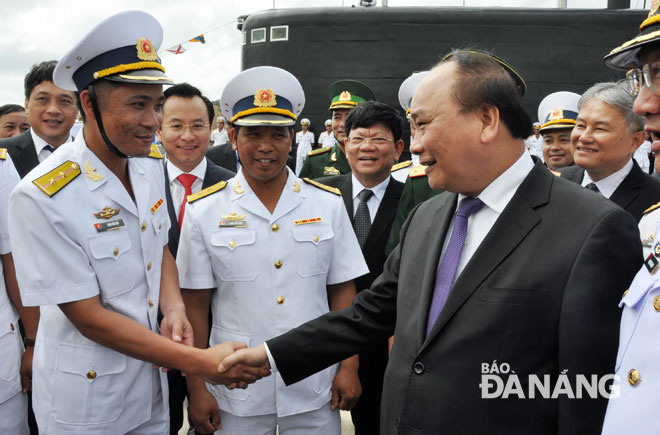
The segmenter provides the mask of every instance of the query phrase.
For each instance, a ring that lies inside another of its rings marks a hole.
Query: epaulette
[[[410,178],[414,178],[423,176],[427,176],[425,171],[426,167],[421,165],[419,166],[411,167],[409,170],[409,176]]]
[[[156,144],[154,143],[151,144],[151,149],[149,154],[148,157],[153,158],[159,159],[163,159],[163,156],[160,150]]]
[[[412,160],[408,160],[408,161],[401,162],[396,164],[392,166],[391,171],[392,172],[405,168],[411,165],[412,165]]]
[[[51,197],[74,179],[81,174],[79,165],[76,163],[71,161],[67,161],[54,169],[33,181],[33,184],[50,197]]]
[[[644,211],[643,214],[646,214],[659,208],[660,208],[660,202],[659,202],[654,205],[653,205]]]
[[[307,154],[307,156],[312,156],[328,152],[334,147],[329,146],[331,147],[325,147],[314,150],[309,151]]]
[[[187,203],[191,203],[199,199],[203,198],[221,190],[225,188],[227,184],[227,182],[223,180],[198,192],[187,197]]]
[[[7,156],[7,149],[5,148],[0,148],[0,160],[6,160]]]
[[[551,169],[548,169],[552,174],[558,177],[561,177],[561,172],[555,171]]]
[[[341,192],[340,189],[326,185],[310,179],[308,178],[303,178],[303,181],[316,187],[321,189],[335,194],[341,196]]]

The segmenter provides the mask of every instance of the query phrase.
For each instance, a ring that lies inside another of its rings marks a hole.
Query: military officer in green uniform
[[[345,120],[350,110],[363,101],[375,100],[375,96],[369,87],[361,82],[353,80],[340,80],[331,84],[328,89],[328,95],[331,102],[329,109],[332,113],[332,129],[336,142],[334,146],[321,148],[308,152],[299,174],[299,178],[308,178],[315,179],[323,176],[350,173],[351,169],[344,153],[344,140],[346,136],[344,125]]]

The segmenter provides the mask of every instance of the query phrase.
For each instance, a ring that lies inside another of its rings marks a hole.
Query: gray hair
[[[635,97],[630,91],[624,80],[617,82],[613,82],[597,83],[583,93],[578,103],[578,111],[585,104],[594,99],[599,100],[619,110],[623,117],[626,125],[628,134],[632,134],[644,130],[645,124],[644,118],[634,113],[633,108]]]

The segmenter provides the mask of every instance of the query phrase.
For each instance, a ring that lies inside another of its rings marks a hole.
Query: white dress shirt
[[[601,193],[604,197],[609,199],[610,197],[622,182],[629,174],[633,167],[632,158],[624,166],[624,167],[610,175],[596,182],[591,179],[587,171],[585,170],[583,179],[581,185],[584,187],[591,183],[595,183]]]
[[[465,242],[459,263],[457,268],[456,277],[458,277],[484,239],[523,181],[532,169],[534,164],[528,151],[524,151],[518,160],[483,190],[477,197],[485,204],[482,208],[469,217]],[[444,240],[442,256],[446,251],[451,235],[449,233]],[[467,196],[458,194],[458,203]]]
[[[177,178],[177,177],[185,172],[175,166],[170,160],[166,161],[169,180],[168,179],[173,204],[177,219],[179,218],[180,209],[185,193],[185,189]],[[205,157],[189,174],[195,175],[197,178],[194,182],[191,188],[193,194],[200,191],[202,187],[207,167],[207,162]]]
[[[378,211],[379,206],[383,198],[390,180],[389,176],[381,183],[372,188],[367,188],[362,185],[355,176],[354,174],[351,174],[352,182],[353,213],[353,217],[355,216],[360,200],[358,196],[361,191],[365,189],[371,190],[374,194],[366,201],[372,224]]]
[[[48,157],[52,154],[52,151],[44,148],[49,145],[46,141],[36,134],[31,127],[30,131],[33,142],[35,146],[35,150],[38,157],[40,163],[44,161]],[[70,135],[64,143],[72,142],[72,139]]]

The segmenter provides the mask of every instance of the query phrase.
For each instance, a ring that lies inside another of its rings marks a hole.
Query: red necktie
[[[187,197],[193,193],[191,188],[193,184],[197,178],[195,175],[189,174],[180,174],[177,179],[185,189],[185,192],[183,200],[181,204],[179,216],[178,221],[179,228],[181,228],[185,210],[185,206],[187,202]]]

